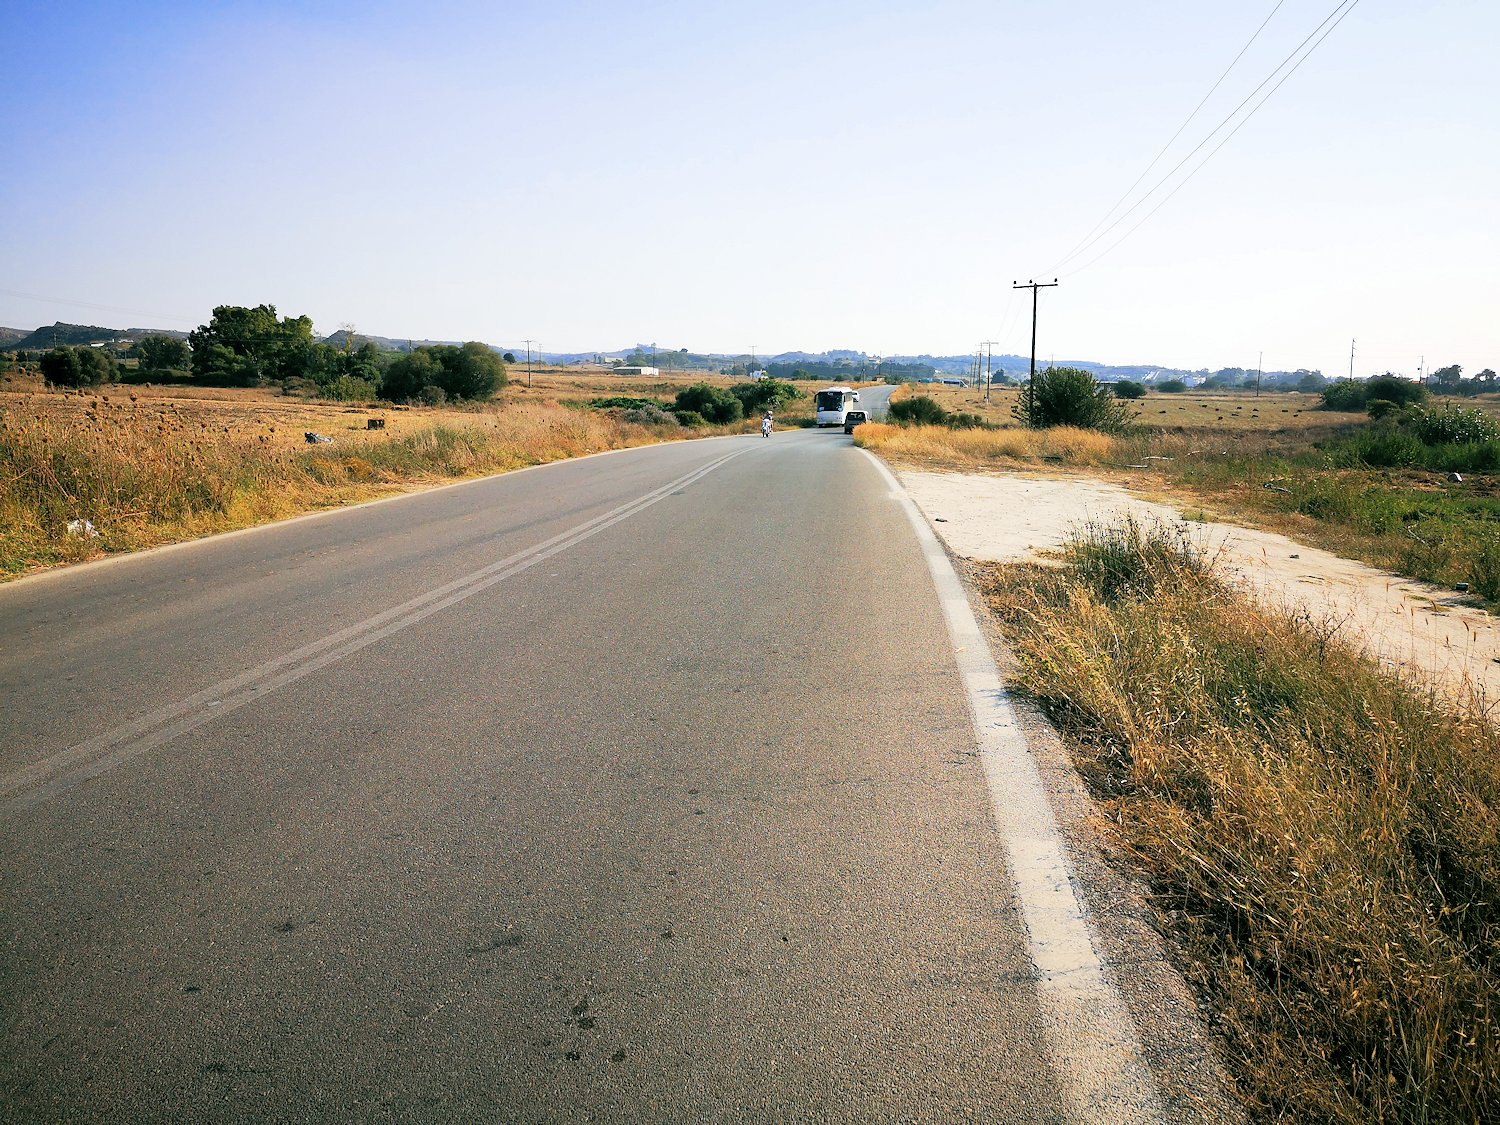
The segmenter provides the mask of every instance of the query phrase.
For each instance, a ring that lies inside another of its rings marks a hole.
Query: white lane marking
[[[49,798],[283,686],[295,682],[370,645],[529,568],[642,511],[755,447],[748,447],[719,458],[630,501],[555,536],[288,653],[278,656],[110,731],[80,743],[0,777],[0,815],[13,813]]]
[[[732,440],[750,435],[716,435],[711,437],[696,438],[608,450],[503,471],[380,497],[358,503],[299,514],[270,522],[133,551],[128,551],[79,563],[59,565],[0,583],[0,598],[17,588],[24,588],[77,575],[81,572],[118,565],[153,556],[191,549],[233,538],[255,535],[299,523],[327,519],[366,508],[399,502],[532,472],[551,470],[592,459],[664,447],[687,448],[694,443]]]
[[[878,458],[864,450],[889,484],[891,494],[902,506],[914,530],[936,586],[968,698],[996,822],[1004,842],[1037,973],[1037,990],[1048,1026],[1047,1047],[1079,1122],[1158,1122],[1165,1118],[1128,1009],[1109,981],[1091,939],[1085,909],[1073,887],[1074,878],[1043,781],[965,591],[941,543],[899,481]]]

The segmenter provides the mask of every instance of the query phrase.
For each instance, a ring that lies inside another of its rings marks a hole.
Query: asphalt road
[[[800,432],[669,445],[569,462],[0,587],[0,1116],[7,1120],[1064,1120],[1025,945],[941,607],[911,529],[872,465],[840,432]]]

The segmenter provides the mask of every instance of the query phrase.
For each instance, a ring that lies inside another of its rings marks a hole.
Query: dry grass
[[[169,389],[114,386],[95,393],[0,393],[0,575],[13,576],[43,566],[174,541],[454,479],[491,473],[600,451],[690,436],[692,431],[629,425],[604,414],[562,407],[539,395],[529,402],[462,409],[347,407],[285,398],[269,390]],[[67,524],[74,519],[87,520],[99,531],[96,538],[69,534]],[[335,438],[330,445],[307,445],[306,429]],[[385,420],[384,430],[367,430],[370,416]]]
[[[1044,462],[1096,466],[1118,459],[1119,443],[1107,434],[1070,427],[1030,430],[1016,427],[996,430],[952,429],[942,426],[898,426],[880,423],[868,423],[855,429],[854,440],[859,445],[899,461],[952,466],[1000,466]]]
[[[1092,530],[1070,545],[1061,567],[991,567],[981,582],[1019,657],[1018,687],[1033,696],[1066,737],[1118,840],[1144,871],[1187,974],[1211,1006],[1248,1104],[1264,1119],[1322,1122],[1474,1122],[1493,1119],[1500,1102],[1500,735],[1477,704],[1456,708],[1344,646],[1316,621],[1262,610],[1235,597],[1204,558],[1176,534],[1133,526]]]

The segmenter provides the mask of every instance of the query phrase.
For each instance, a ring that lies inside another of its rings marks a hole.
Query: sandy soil
[[[1308,613],[1316,621],[1337,625],[1341,636],[1445,691],[1459,693],[1470,683],[1490,701],[1500,701],[1500,635],[1495,617],[1466,603],[1464,595],[1384,572],[1274,534],[1221,523],[1187,523],[1198,542],[1221,552],[1228,571],[1243,588],[1263,601]],[[1096,480],[1047,478],[1018,474],[996,475],[946,473],[904,470],[897,475],[953,553],[976,560],[1013,561],[1032,559],[1063,542],[1072,528],[1090,521],[1108,522],[1128,512],[1147,520],[1180,521],[1177,509],[1140,499],[1119,486]]]

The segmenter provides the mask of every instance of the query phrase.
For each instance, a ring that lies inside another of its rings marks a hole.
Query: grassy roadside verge
[[[971,470],[1082,468],[1150,495],[1163,496],[1183,509],[1286,534],[1301,541],[1408,576],[1447,587],[1463,583],[1490,603],[1500,603],[1500,473],[1473,472],[1454,482],[1441,472],[1360,465],[1356,456],[1367,431],[1359,423],[1348,421],[1290,431],[1226,431],[1207,428],[1187,433],[1144,432],[1117,438],[1071,430],[1033,432],[1014,427],[995,430],[952,430],[939,426],[864,426],[856,434],[857,443],[915,466]]]
[[[981,588],[1018,655],[1018,688],[1032,697],[1061,731],[1122,849],[1140,866],[1187,977],[1210,1005],[1246,1102],[1264,1119],[1339,1122],[1470,1122],[1491,1119],[1500,1096],[1500,734],[1477,706],[1453,707],[1341,645],[1314,622],[1262,610],[1236,597],[1201,554],[1175,533],[1129,525],[1089,530],[1066,549],[1061,567],[993,566],[981,570]]]
[[[288,445],[259,426],[207,426],[170,409],[151,412],[108,407],[104,401],[85,412],[0,415],[0,580],[51,565],[183,540],[430,485],[583,455],[699,434],[677,428],[633,425],[603,414],[540,404],[499,408],[420,427],[394,437],[354,435],[330,445]],[[68,531],[71,520],[87,520],[97,533],[83,536]]]

